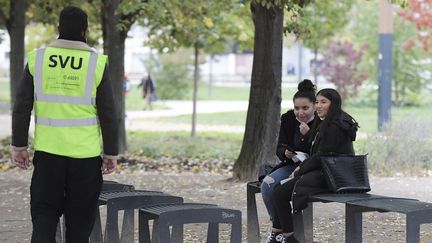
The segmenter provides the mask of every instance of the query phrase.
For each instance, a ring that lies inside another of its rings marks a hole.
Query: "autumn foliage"
[[[334,84],[344,100],[357,94],[358,88],[368,76],[366,70],[359,70],[359,64],[367,47],[365,44],[358,50],[356,50],[351,42],[347,41],[332,41],[327,46],[322,53],[323,57],[323,64],[319,71],[320,74],[324,76],[326,80]]]
[[[417,33],[415,37],[408,39],[404,46],[404,50],[411,50],[416,44],[417,41],[425,51],[428,52],[432,46],[432,0],[408,0],[408,8],[402,8],[397,12],[400,16],[409,21],[414,23],[417,29]]]

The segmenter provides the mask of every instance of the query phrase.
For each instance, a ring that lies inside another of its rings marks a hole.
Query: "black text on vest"
[[[49,67],[56,67],[58,63],[57,58],[59,59],[60,65],[63,68],[65,68],[69,61],[70,60],[71,60],[70,65],[71,68],[77,70],[81,68],[82,66],[83,57],[82,59],[80,56],[78,66],[75,65],[75,57],[68,56],[67,55],[65,59],[62,55],[51,55],[49,58],[50,62]]]

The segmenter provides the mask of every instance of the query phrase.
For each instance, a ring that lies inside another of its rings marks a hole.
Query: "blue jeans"
[[[274,211],[272,201],[272,194],[274,190],[275,186],[279,184],[281,180],[288,178],[291,173],[295,170],[296,166],[297,165],[290,164],[288,165],[280,168],[274,171],[265,177],[262,182],[261,187],[261,191],[263,199],[265,205],[271,220],[273,220],[274,216]]]

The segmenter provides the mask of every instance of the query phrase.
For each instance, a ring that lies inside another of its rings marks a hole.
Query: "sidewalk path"
[[[145,118],[172,117],[183,115],[192,115],[192,101],[172,100],[164,101],[164,103],[169,108],[164,110],[140,111],[127,111],[127,118],[126,125],[127,129],[135,131],[139,130],[156,131],[191,131],[191,124],[163,123],[152,121],[146,121]],[[247,111],[248,107],[248,101],[198,101],[197,106],[197,114],[226,112]],[[213,125],[197,124],[197,131],[214,131],[233,132],[240,133],[244,132],[244,126],[232,126],[228,124],[224,125]],[[0,139],[11,135],[11,114],[0,114]],[[287,110],[290,105],[291,101],[282,101],[282,107]],[[33,133],[34,129],[34,124],[32,120],[30,128],[30,133]]]
[[[192,101],[176,100],[168,100],[162,102],[169,108],[165,110],[139,111],[127,111],[127,116],[132,119],[139,118],[145,118],[166,117],[192,114],[193,106]],[[236,112],[237,111],[247,111],[248,107],[248,101],[197,101],[197,113],[203,114],[204,113]],[[287,109],[292,106],[292,101],[282,101],[281,105],[283,109]]]
[[[168,108],[164,110],[159,110],[145,111],[141,110],[127,111],[126,124],[126,129],[133,131],[184,131],[188,132],[191,131],[191,123],[180,123],[155,121],[154,119],[146,119],[148,118],[173,117],[183,115],[192,115],[192,101],[172,100],[163,101]],[[198,101],[197,106],[197,113],[202,114],[228,112],[248,111],[248,101]],[[211,124],[203,124],[198,121],[197,128],[197,132],[204,132],[213,131],[220,132],[243,133],[245,130],[245,126],[225,124],[209,125]],[[0,114],[0,139],[11,135],[11,114]],[[287,110],[292,107],[292,102],[289,100],[283,100],[281,106],[283,111]],[[34,124],[32,119],[30,126],[30,134],[33,134],[34,128]],[[358,138],[366,138],[366,133],[358,133]]]
[[[167,106],[169,109],[161,110],[155,110],[147,111],[149,110],[139,111],[138,110],[132,111],[127,111],[127,115],[129,119],[142,118],[146,118],[167,117],[183,115],[192,114],[193,105],[191,101],[175,100],[169,100],[167,101],[163,101],[163,104]],[[197,101],[197,113],[208,113],[225,112],[240,111],[247,110],[248,105],[248,101]]]

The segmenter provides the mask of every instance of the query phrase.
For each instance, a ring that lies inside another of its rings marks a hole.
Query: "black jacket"
[[[108,73],[108,68],[106,67],[101,81],[97,89],[96,100],[96,106],[103,139],[103,151],[105,155],[118,155],[118,120],[113,98],[113,94]],[[12,146],[19,147],[24,147],[28,146],[28,135],[31,113],[33,108],[34,96],[34,90],[33,77],[29,71],[28,65],[26,65],[23,76],[18,87],[17,93],[13,109],[12,124]]]
[[[296,118],[293,110],[290,110],[281,116],[281,123],[279,133],[277,149],[276,153],[279,159],[283,162],[291,162],[285,157],[285,152],[286,146],[290,147],[296,151],[300,151],[310,154],[310,149],[311,143],[309,137],[310,132],[304,135],[300,133],[300,128],[299,130],[300,122]],[[315,118],[307,124],[311,128],[316,118]]]
[[[296,118],[293,110],[290,110],[281,116],[281,122],[278,139],[276,154],[281,161],[272,171],[273,171],[286,165],[294,163],[291,159],[286,158],[285,154],[286,146],[290,147],[296,151],[304,152],[309,154],[311,145],[310,134],[312,134],[311,130],[307,133],[305,135],[301,134],[299,127],[300,123]],[[308,123],[308,125],[312,130],[312,126],[316,119],[318,119],[316,115],[313,120]]]
[[[321,167],[320,156],[331,154],[354,154],[353,141],[355,141],[358,125],[348,113],[342,113],[341,117],[328,123],[328,126],[323,134],[319,133],[320,126],[315,132],[315,140],[311,149],[311,157],[307,159],[300,165],[300,169],[297,175],[298,179],[295,186],[292,200],[294,209],[300,210],[306,207],[307,196],[327,191],[327,186]]]

